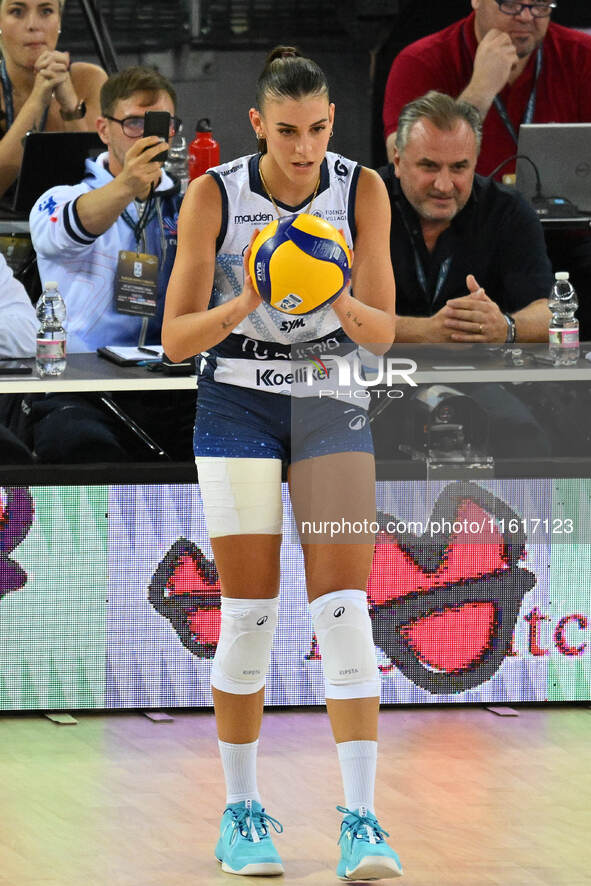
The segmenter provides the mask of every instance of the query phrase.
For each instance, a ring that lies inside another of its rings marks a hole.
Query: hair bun
[[[278,59],[293,58],[297,58],[301,57],[301,54],[297,48],[292,46],[279,45],[272,49],[267,56],[265,63],[265,68],[269,66],[274,61]]]

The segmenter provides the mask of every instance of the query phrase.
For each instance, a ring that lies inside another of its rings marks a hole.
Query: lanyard
[[[425,294],[428,295],[428,280],[414,235],[409,225],[402,206],[396,200],[395,205],[399,212],[411,242],[418,281]],[[440,265],[434,293],[430,303],[435,304],[448,277],[452,260],[452,256],[448,256]]]
[[[6,118],[7,132],[14,122],[14,108],[12,84],[9,77],[6,69],[5,60],[1,58],[0,63],[0,77],[4,97]],[[44,111],[40,121],[39,130],[44,131],[46,126],[49,109],[47,106]]]
[[[156,212],[155,200],[153,196],[153,189],[150,193],[142,212],[138,219],[137,224],[133,219],[126,209],[122,214],[122,218],[134,233],[136,241],[136,246],[139,251],[140,241],[144,244],[143,248],[145,249],[145,230],[147,226],[157,213]]]
[[[441,291],[447,279],[451,265],[452,257],[448,256],[440,265],[434,293],[432,300],[432,305],[436,302]],[[415,265],[419,282],[425,294],[428,294],[427,287],[427,279],[424,268],[417,249],[413,241],[413,248],[415,261]]]
[[[534,79],[534,84],[529,97],[521,124],[530,124],[533,120],[535,112],[536,102],[537,85],[542,66],[542,47],[539,45],[536,56],[536,65]],[[502,99],[497,95],[494,100],[495,107],[504,125],[516,144],[518,143],[518,136]]]

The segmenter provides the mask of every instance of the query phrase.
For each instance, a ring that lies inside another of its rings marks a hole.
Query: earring
[[[257,143],[257,147],[258,153],[262,154],[266,153],[267,148],[266,139],[261,132],[256,132]]]
[[[331,129],[330,133],[329,138],[332,138],[333,137],[334,131]]]

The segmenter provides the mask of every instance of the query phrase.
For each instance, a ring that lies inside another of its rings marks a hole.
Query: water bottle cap
[[[196,128],[196,132],[211,132],[212,129],[209,118],[203,117],[205,118],[201,118],[197,121]]]
[[[556,272],[555,275],[555,279],[559,281],[568,281],[569,279],[569,272],[565,272],[563,271],[561,272]]]
[[[47,281],[44,285],[44,289],[47,290],[53,291],[58,289],[58,282],[56,281]]]

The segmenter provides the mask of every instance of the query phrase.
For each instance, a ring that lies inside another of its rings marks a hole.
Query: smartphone
[[[144,129],[143,133],[144,137],[154,135],[159,136],[168,142],[170,135],[170,122],[171,116],[169,112],[159,111],[147,111],[144,117]],[[156,162],[164,163],[168,155],[168,151],[164,150],[152,159]]]

